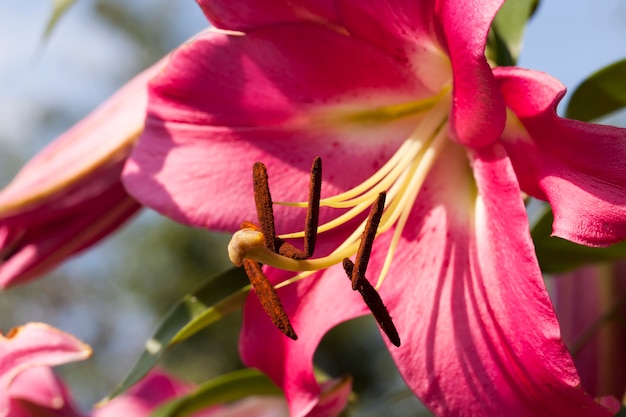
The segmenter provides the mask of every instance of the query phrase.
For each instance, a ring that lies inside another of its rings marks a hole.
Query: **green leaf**
[[[542,271],[549,273],[561,273],[589,263],[626,258],[626,241],[606,248],[589,247],[573,243],[557,237],[551,237],[553,217],[552,211],[547,209],[545,213],[534,226],[531,233],[534,243],[539,263]]]
[[[53,6],[52,13],[49,19],[45,29],[43,37],[48,38],[61,17],[77,0],[52,0]]]
[[[144,377],[157,363],[166,350],[175,344],[185,339],[205,327],[219,320],[223,317],[241,308],[250,289],[249,281],[242,268],[232,268],[208,279],[206,283],[196,291],[185,296],[173,306],[160,323],[152,337],[146,343],[146,347],[134,367],[124,379],[102,402],[106,402],[123,392]],[[178,334],[184,329],[184,335]]]
[[[588,78],[573,92],[566,111],[566,117],[584,121],[590,121],[606,115],[626,106],[626,59],[612,64],[604,68],[593,74]]]
[[[507,0],[502,6],[498,12],[492,24],[488,40],[488,57],[498,65],[503,66],[508,66],[515,65],[521,51],[524,31],[527,22],[534,12],[538,5],[539,0]]]
[[[620,410],[614,417],[626,417],[626,406],[622,405],[621,409]]]
[[[150,417],[183,417],[188,416],[196,412],[218,404],[230,402],[245,398],[254,395],[283,395],[282,391],[266,376],[259,371],[252,369],[244,369],[220,376],[199,386],[194,392],[169,402],[156,409]]]

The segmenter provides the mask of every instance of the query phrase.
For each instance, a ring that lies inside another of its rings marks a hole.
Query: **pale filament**
[[[390,159],[371,177],[354,188],[343,193],[321,200],[320,205],[336,208],[352,208],[336,218],[318,227],[318,234],[327,231],[346,223],[370,207],[382,191],[387,193],[387,201],[376,236],[386,232],[395,225],[395,230],[388,248],[386,257],[375,287],[380,288],[389,269],[398,243],[420,189],[437,158],[447,143],[447,119],[450,106],[450,96],[446,93],[428,112],[415,130],[404,142]],[[298,260],[282,256],[266,248],[257,234],[249,238],[241,233],[250,233],[244,230],[238,231],[231,242],[232,251],[240,256],[280,269],[301,272],[295,276],[277,285],[276,289],[288,285],[310,275],[314,272],[342,263],[343,259],[353,257],[358,249],[361,236],[365,228],[366,220],[363,220],[354,230],[352,234],[327,256],[302,260]],[[304,231],[279,235],[283,239],[304,237]],[[298,202],[282,202],[277,204],[306,207],[306,203]],[[261,234],[257,230],[252,233]]]

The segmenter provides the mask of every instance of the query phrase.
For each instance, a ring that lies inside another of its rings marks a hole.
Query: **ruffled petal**
[[[251,184],[251,168],[256,161],[267,164],[274,201],[298,201],[306,198],[310,164],[315,156],[322,156],[326,171],[334,174],[324,176],[324,194],[330,195],[358,183],[382,165],[412,131],[417,121],[414,116],[388,120],[375,109],[423,98],[428,92],[411,73],[382,51],[362,41],[310,26],[303,25],[266,28],[243,36],[207,33],[175,53],[166,71],[152,83],[148,119],[145,132],[134,151],[124,173],[127,189],[143,203],[180,222],[197,226],[231,230],[238,229],[240,221],[256,219]],[[279,207],[277,218],[286,220],[283,228],[302,227],[302,220]]]
[[[388,346],[404,379],[422,401],[438,416],[555,416],[612,416],[611,412],[598,404],[582,389],[572,361],[559,335],[559,328],[538,267],[528,229],[527,217],[513,171],[502,147],[485,148],[471,156],[471,169],[465,150],[451,145],[429,175],[405,230],[391,269],[380,292],[388,304],[402,340],[401,348]]]
[[[264,0],[263,2],[249,1],[211,0],[197,0],[205,15],[212,25],[221,29],[240,31],[246,31],[264,26],[282,23],[306,21],[320,23],[324,25],[336,24],[337,20],[334,2],[330,0],[300,0],[296,2],[281,0]]]
[[[626,158],[626,129],[622,129],[560,118],[556,113],[556,106],[566,92],[563,85],[553,78],[543,73],[515,68],[499,68],[494,70],[507,104],[515,116],[510,116],[503,137],[503,142],[511,159],[522,189],[534,197],[549,201],[554,213],[553,234],[577,243],[593,246],[606,246],[626,238]]]
[[[8,412],[8,389],[10,384],[19,373],[29,368],[41,366],[52,366],[85,359],[91,355],[91,348],[72,336],[42,323],[30,323],[12,330],[4,336],[0,334],[0,416],[5,417]]]
[[[504,127],[506,118],[504,103],[491,69],[484,54],[487,36],[490,25],[503,0],[447,0],[439,0],[436,6],[436,12],[441,22],[442,33],[452,66],[453,78],[453,101],[450,122],[452,135],[460,143],[467,147],[478,148],[491,144],[497,140]]]

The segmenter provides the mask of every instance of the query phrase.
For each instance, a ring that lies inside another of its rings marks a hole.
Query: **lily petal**
[[[0,334],[0,417],[8,415],[8,406],[9,398],[7,394],[9,386],[15,377],[21,372],[32,367],[47,366],[52,366],[85,359],[91,355],[91,348],[72,336],[42,323],[30,323],[12,330],[4,336]]]
[[[326,24],[338,21],[333,0],[300,0],[296,2],[280,0],[266,0],[262,2],[250,1],[242,1],[234,2],[227,0],[196,0],[208,19],[216,28],[239,31],[245,31],[269,25],[282,23],[308,21]]]
[[[532,196],[549,201],[554,213],[553,234],[580,244],[591,246],[606,246],[626,238],[626,129],[581,122],[557,117],[556,106],[566,92],[564,86],[555,79],[543,73],[515,68],[498,68],[494,70],[507,104],[517,120],[510,118],[503,136],[503,142],[511,159],[522,189]]]
[[[403,342],[399,349],[387,343],[394,360],[411,389],[438,416],[543,415],[610,416],[616,411],[605,408],[584,391],[567,350],[560,338],[559,328],[534,255],[525,210],[512,168],[502,147],[485,148],[470,159],[460,147],[451,143],[431,172],[417,201],[395,255],[391,269],[381,289],[381,295],[389,310]],[[253,296],[246,305],[240,349],[246,362],[267,372],[286,392],[292,415],[303,416],[315,405],[317,389],[311,372],[313,352],[325,332],[337,323],[367,312],[345,281],[345,274],[337,268],[332,268],[317,276],[279,290],[279,295],[294,327],[307,329],[295,343],[274,329]],[[370,260],[369,273],[374,276],[382,267],[384,259],[380,250]],[[376,240],[375,245],[385,248],[391,238],[388,233]],[[285,279],[269,270],[275,280]]]
[[[307,25],[294,26],[286,25],[257,30],[242,37],[208,32],[174,53],[167,70],[152,82],[149,112],[145,131],[125,168],[124,181],[129,191],[143,203],[182,223],[218,229],[237,230],[240,220],[256,218],[251,186],[242,185],[241,178],[250,178],[251,166],[260,159],[266,164],[271,177],[271,187],[286,192],[275,199],[295,201],[306,199],[306,191],[294,184],[308,183],[310,164],[315,156],[322,156],[329,171],[343,174],[325,178],[324,192],[330,194],[347,188],[355,182],[364,179],[384,163],[415,127],[415,118],[407,117],[389,121],[377,119],[376,109],[382,106],[410,102],[427,94],[428,90],[405,68],[398,66],[394,59],[378,49],[359,40]],[[284,226],[301,228],[301,219]],[[356,113],[365,120],[350,120]],[[325,66],[332,62],[332,74]],[[278,219],[290,217],[281,215],[279,207]]]
[[[0,193],[0,289],[35,278],[51,269],[67,257],[95,243],[117,228],[138,211],[141,206],[125,192],[120,180],[120,173],[126,158],[143,128],[147,98],[147,81],[161,71],[165,63],[164,59],[136,77],[110,99],[34,157]]]
[[[11,402],[10,409],[10,417],[49,417],[81,417],[81,414],[75,410],[72,400],[67,389],[62,382],[52,371],[49,367],[43,366],[28,369],[19,373],[10,385],[8,393]]]
[[[540,273],[529,234],[526,213],[512,167],[502,147],[498,145],[471,153],[471,172],[464,151],[449,151],[433,169],[409,221],[417,229],[405,232],[404,238],[412,242],[401,245],[390,274],[393,284],[381,294],[389,303],[404,345],[399,349],[389,349],[406,381],[427,406],[438,416],[482,416],[499,415],[518,416],[589,415],[612,416],[615,410],[607,410],[584,391],[568,352],[560,338],[558,323]]]
[[[500,136],[506,119],[504,103],[491,69],[484,55],[484,50],[490,25],[503,0],[477,1],[454,0],[450,1],[438,1],[437,12],[442,22],[442,31],[450,58],[454,76],[454,85],[451,119],[451,132],[453,137],[463,145],[473,148],[479,148],[494,143]]]

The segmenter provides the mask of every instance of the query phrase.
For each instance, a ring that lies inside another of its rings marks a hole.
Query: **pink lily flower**
[[[163,68],[165,59],[137,76],[111,98],[35,156],[0,193],[0,289],[29,281],[48,271],[70,256],[91,246],[114,231],[138,211],[141,205],[126,192],[120,180],[120,175],[126,159],[143,128],[147,98],[147,82]]]
[[[52,366],[85,359],[92,354],[91,348],[69,334],[42,323],[30,323],[12,330],[5,335],[0,335],[0,417],[22,417],[11,412],[12,396],[10,386],[21,373],[33,368],[45,366]],[[58,396],[50,392],[43,392],[37,389],[32,394],[40,402],[45,402],[47,397],[53,403]],[[26,390],[21,389],[18,393],[22,393]]]
[[[626,333],[624,325],[626,314],[626,261],[617,261],[612,263],[600,263],[579,268],[550,280],[555,308],[561,327],[563,338],[571,353],[582,380],[583,387],[594,396],[612,396],[616,398],[626,398],[626,359],[624,355],[626,348]]]
[[[52,371],[49,367],[42,366],[28,369],[18,374],[8,388],[9,404],[9,417],[147,417],[158,407],[166,402],[189,392],[192,387],[158,370],[153,371],[125,393],[100,406],[96,406],[90,414],[78,411],[66,386]],[[284,398],[276,396],[253,396],[232,403],[213,406],[193,414],[193,417],[288,417],[287,405]],[[350,394],[350,381],[348,380],[325,393],[327,407],[338,400],[342,407],[346,405],[343,398]],[[330,417],[340,415],[335,406],[335,413],[326,415]]]
[[[125,393],[101,406],[95,407],[91,413],[83,413],[77,409],[67,387],[48,367],[37,367],[21,372],[10,385],[8,392],[10,400],[10,411],[7,417],[39,417],[43,416],[58,417],[148,417],[153,410],[164,402],[175,398],[188,392],[191,387],[158,370],[152,372]],[[201,417],[209,414],[196,413],[194,416]]]
[[[324,163],[319,233],[314,258],[300,261],[277,255],[263,246],[263,239],[233,240],[240,257],[262,263],[299,338],[293,342],[274,327],[254,295],[246,303],[239,351],[246,364],[260,368],[285,390],[292,417],[313,415],[320,391],[313,374],[312,357],[321,338],[335,324],[369,312],[349,285],[341,261],[356,255],[366,212],[382,191],[388,196],[366,274],[379,291],[399,332],[401,347],[387,345],[408,386],[438,416],[612,416],[617,410],[605,407],[582,389],[577,371],[559,333],[559,327],[534,254],[521,191],[550,202],[555,214],[554,234],[583,244],[606,245],[626,238],[626,130],[559,119],[554,110],[565,92],[562,85],[545,74],[516,68],[491,68],[483,55],[489,26],[502,1],[418,0],[239,2],[198,0],[205,14],[217,29],[203,34],[174,53],[166,69],[151,82],[146,128],[126,166],[123,178],[129,192],[144,204],[180,222],[210,229],[236,231],[243,221],[256,219],[250,167],[259,160],[266,165],[274,204],[276,229],[282,239],[302,238],[310,163],[318,155]]]

